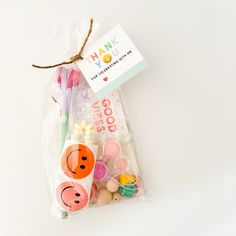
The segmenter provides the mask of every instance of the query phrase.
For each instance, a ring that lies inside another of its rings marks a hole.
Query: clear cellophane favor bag
[[[92,207],[108,205],[112,205],[137,199],[143,199],[145,194],[142,175],[137,162],[137,156],[134,147],[124,104],[124,101],[121,89],[116,89],[107,96],[98,100],[89,86],[83,75],[77,66],[73,65],[60,67],[56,69],[56,73],[50,81],[45,90],[44,97],[44,107],[42,123],[42,147],[45,165],[47,171],[50,189],[51,209],[52,213],[60,218],[66,218],[71,214],[78,213]],[[76,40],[75,34],[73,39]],[[79,28],[75,28],[77,32]]]

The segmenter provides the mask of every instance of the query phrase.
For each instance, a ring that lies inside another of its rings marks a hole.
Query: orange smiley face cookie
[[[94,167],[95,161],[94,155],[90,148],[85,145],[81,144],[73,144],[68,147],[67,147],[63,153],[61,160],[61,167],[64,173],[69,177],[75,179],[82,179],[88,176],[92,171]]]

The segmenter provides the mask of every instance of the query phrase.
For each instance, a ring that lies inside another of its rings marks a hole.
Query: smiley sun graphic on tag
[[[107,64],[111,62],[112,61],[112,57],[111,54],[106,54],[103,58],[103,62]]]

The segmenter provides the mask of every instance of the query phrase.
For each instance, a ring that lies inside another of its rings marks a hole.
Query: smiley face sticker
[[[87,205],[88,201],[88,195],[86,191],[79,183],[70,181],[69,181],[61,183],[57,188],[56,193],[57,200],[59,204],[64,210],[69,211],[77,211],[83,208]]]
[[[69,177],[75,179],[82,179],[86,177],[93,171],[95,163],[95,160],[94,155],[90,148],[85,145],[81,144],[73,144],[66,148],[62,155],[61,162],[61,167],[64,173]]]
[[[103,62],[107,64],[111,62],[112,61],[112,57],[111,54],[106,54],[105,56],[104,54],[103,61]]]

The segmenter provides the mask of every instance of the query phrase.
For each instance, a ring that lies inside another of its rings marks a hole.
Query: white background
[[[140,0],[121,0],[117,1],[107,0],[83,0],[64,1],[54,0],[26,1],[0,1],[0,105],[1,109],[0,136],[1,140],[0,167],[0,236],[49,236],[88,235],[119,236],[123,235],[198,236],[236,236],[236,164],[235,153],[236,114],[235,110],[236,92],[235,71],[236,55],[236,0]],[[47,182],[40,150],[40,123],[43,88],[53,73],[53,70],[44,71],[31,68],[31,63],[54,63],[66,58],[55,43],[52,36],[53,30],[68,21],[90,16],[101,22],[104,33],[120,22],[149,63],[149,68],[144,71],[123,86],[132,118],[132,125],[146,182],[152,195],[151,201],[113,207],[106,207],[91,211],[67,221],[57,221],[49,215],[49,203]]]

